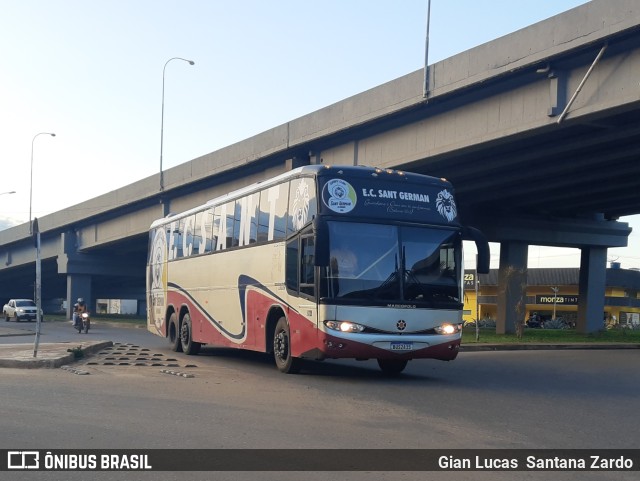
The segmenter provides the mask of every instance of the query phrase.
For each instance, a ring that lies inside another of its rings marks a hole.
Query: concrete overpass
[[[424,98],[422,69],[164,172],[164,191],[159,191],[159,176],[153,176],[40,219],[43,248],[43,298],[136,298],[144,303],[144,269],[147,245],[146,233],[151,221],[172,212],[179,212],[235,188],[307,163],[361,164],[404,169],[450,179],[456,187],[462,220],[485,231],[490,240],[501,244],[498,332],[512,331],[525,282],[528,244],[573,247],[582,250],[580,288],[579,329],[585,332],[601,328],[607,248],[627,245],[629,225],[616,221],[620,216],[640,213],[640,160],[640,4],[633,0],[612,2],[597,0],[432,65],[428,68],[428,95]],[[0,232],[0,297],[33,296],[35,254],[27,223]]]

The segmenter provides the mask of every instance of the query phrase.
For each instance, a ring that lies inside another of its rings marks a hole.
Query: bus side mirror
[[[315,247],[314,264],[318,267],[325,267],[329,265],[329,237],[327,224],[316,216],[313,221],[313,229],[315,236]]]
[[[488,274],[490,269],[490,250],[488,242],[486,238],[482,232],[475,228],[466,226],[468,227],[463,227],[463,240],[471,240],[475,242],[477,250],[477,264],[476,269],[479,274]]]

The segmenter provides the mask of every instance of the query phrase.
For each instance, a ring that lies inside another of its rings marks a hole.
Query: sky
[[[169,168],[237,142],[424,67],[427,0],[324,0],[316,2],[285,0],[0,0],[0,43],[2,54],[0,77],[0,229],[28,221],[30,209],[34,218],[72,207],[85,200],[159,173],[163,67],[173,56],[195,61],[194,66],[179,60],[170,61],[165,70],[163,168]],[[429,64],[434,63],[587,2],[580,0],[432,0],[429,45]],[[530,246],[529,267],[578,267],[579,250]],[[627,248],[609,249],[609,260],[618,260],[625,268],[640,268],[640,216],[620,219],[635,227]],[[492,248],[492,267],[498,266],[497,249]],[[73,188],[81,182],[91,186],[86,191]]]

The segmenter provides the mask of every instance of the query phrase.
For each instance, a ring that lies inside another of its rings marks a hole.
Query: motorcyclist
[[[83,298],[78,298],[76,303],[74,304],[73,319],[73,324],[76,328],[82,321],[82,314],[87,312],[87,307],[85,303]]]
[[[536,313],[538,312],[533,312],[527,322],[527,326],[533,328],[538,328],[542,327],[542,322],[540,316]]]

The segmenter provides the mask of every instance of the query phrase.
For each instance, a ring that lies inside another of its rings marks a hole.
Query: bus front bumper
[[[458,355],[461,339],[459,335],[451,336],[403,336],[402,340],[396,337],[388,338],[381,336],[370,336],[358,334],[347,337],[339,337],[324,333],[320,333],[320,348],[305,353],[300,357],[315,359],[331,358],[336,359],[343,358],[366,359],[393,359],[402,360],[419,359],[454,360]]]

